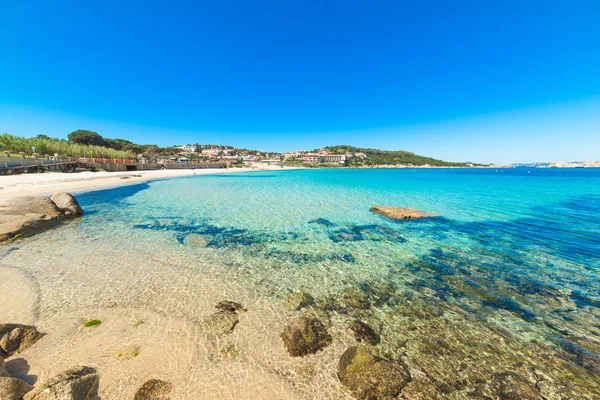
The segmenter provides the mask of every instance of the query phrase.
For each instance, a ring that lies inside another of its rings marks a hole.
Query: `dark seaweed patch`
[[[328,227],[332,227],[337,225],[327,219],[323,218],[316,218],[318,219],[311,220],[310,219],[309,224],[315,224],[322,225]]]
[[[336,243],[343,242],[355,242],[368,240],[377,241],[385,240],[397,243],[403,243],[407,241],[404,238],[394,230],[381,226],[373,224],[368,225],[355,225],[338,229],[329,233],[329,239]]]

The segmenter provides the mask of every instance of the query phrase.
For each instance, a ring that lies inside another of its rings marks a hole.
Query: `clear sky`
[[[91,129],[107,137],[164,145],[183,143],[217,143],[276,151],[311,149],[326,145],[343,144],[405,150],[454,161],[502,162],[600,159],[600,2],[583,0],[423,1],[309,1],[283,0],[261,1],[83,1],[23,0],[0,3],[0,131],[27,136],[42,134],[64,138],[72,129]]]

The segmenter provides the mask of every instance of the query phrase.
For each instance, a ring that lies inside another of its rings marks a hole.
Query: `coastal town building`
[[[197,150],[197,146],[189,144],[185,145],[181,145],[177,146],[174,147],[183,150],[181,151],[195,153]]]
[[[209,155],[217,155],[221,153],[222,152],[220,149],[214,148],[210,148],[212,149],[205,149],[201,151],[202,154]]]
[[[303,154],[299,157],[303,163],[308,164],[334,163],[344,163],[346,160],[346,154],[335,154],[313,153],[307,153]]]

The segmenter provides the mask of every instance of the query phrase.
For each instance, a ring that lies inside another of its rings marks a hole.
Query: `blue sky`
[[[3,22],[0,26],[0,132],[29,136],[42,133],[63,138],[74,129],[93,129],[104,136],[165,145],[188,142],[217,143],[279,151],[343,144],[406,150],[443,159],[502,162],[600,159],[600,3],[596,1],[434,1],[222,1],[120,1],[86,2],[21,0],[0,4]]]

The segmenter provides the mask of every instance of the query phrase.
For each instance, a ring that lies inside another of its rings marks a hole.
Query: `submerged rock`
[[[310,294],[303,292],[297,292],[286,296],[285,301],[286,305],[292,310],[299,310],[310,305],[314,304],[314,298]]]
[[[400,395],[398,399],[407,400],[442,400],[445,398],[439,390],[435,386],[430,383],[420,379],[418,379],[410,382],[405,386]]]
[[[506,372],[494,373],[486,385],[488,390],[489,391],[483,395],[491,396],[494,398],[499,398],[505,400],[542,400],[542,396],[535,386],[523,377],[513,372]]]
[[[143,384],[141,388],[137,391],[135,395],[134,400],[169,400],[169,394],[172,389],[172,383],[156,379],[151,379]]]
[[[63,211],[68,218],[74,218],[83,215],[83,211],[75,197],[68,193],[64,192],[59,192],[52,195],[51,200],[55,203],[57,207]]]
[[[293,320],[283,331],[282,338],[285,346],[289,354],[294,357],[303,356],[314,353],[326,347],[332,342],[332,338],[323,324],[318,319],[301,317]]]
[[[359,320],[353,320],[349,325],[349,329],[353,332],[356,339],[360,342],[365,342],[370,344],[375,345],[379,343],[380,339],[379,335],[367,324]]]
[[[371,308],[371,302],[369,298],[369,294],[357,287],[352,286],[347,288],[340,292],[336,298],[337,307],[342,310],[351,311],[357,309],[361,309],[365,310]]]
[[[94,398],[97,394],[99,383],[99,377],[95,368],[84,366],[78,366],[65,371],[48,381],[35,387],[34,390],[25,395],[24,400],[89,400]]]
[[[436,217],[440,215],[430,213],[422,212],[418,210],[410,208],[406,208],[386,206],[372,206],[370,209],[372,212],[383,215],[391,219],[396,220],[409,220],[432,217]]]
[[[17,352],[22,351],[31,346],[44,335],[37,331],[36,327],[17,324],[0,324],[0,352],[3,352],[6,356],[10,356]]]
[[[218,335],[222,335],[231,333],[239,322],[239,318],[237,313],[229,309],[225,309],[214,314],[202,322],[202,326],[205,331],[211,333]]]
[[[231,311],[235,312],[242,311],[247,311],[242,304],[236,302],[230,301],[220,301],[215,307],[220,310],[223,311]]]
[[[5,400],[21,400],[25,394],[31,391],[33,387],[25,382],[19,379],[10,377],[0,377],[0,399]]]
[[[340,358],[338,369],[338,376],[340,380],[353,394],[356,398],[361,400],[366,399],[370,400],[387,399],[392,399],[397,397],[405,386],[410,382],[411,378],[407,366],[400,362],[393,362],[373,355],[363,348],[358,346],[354,346],[347,349]]]

